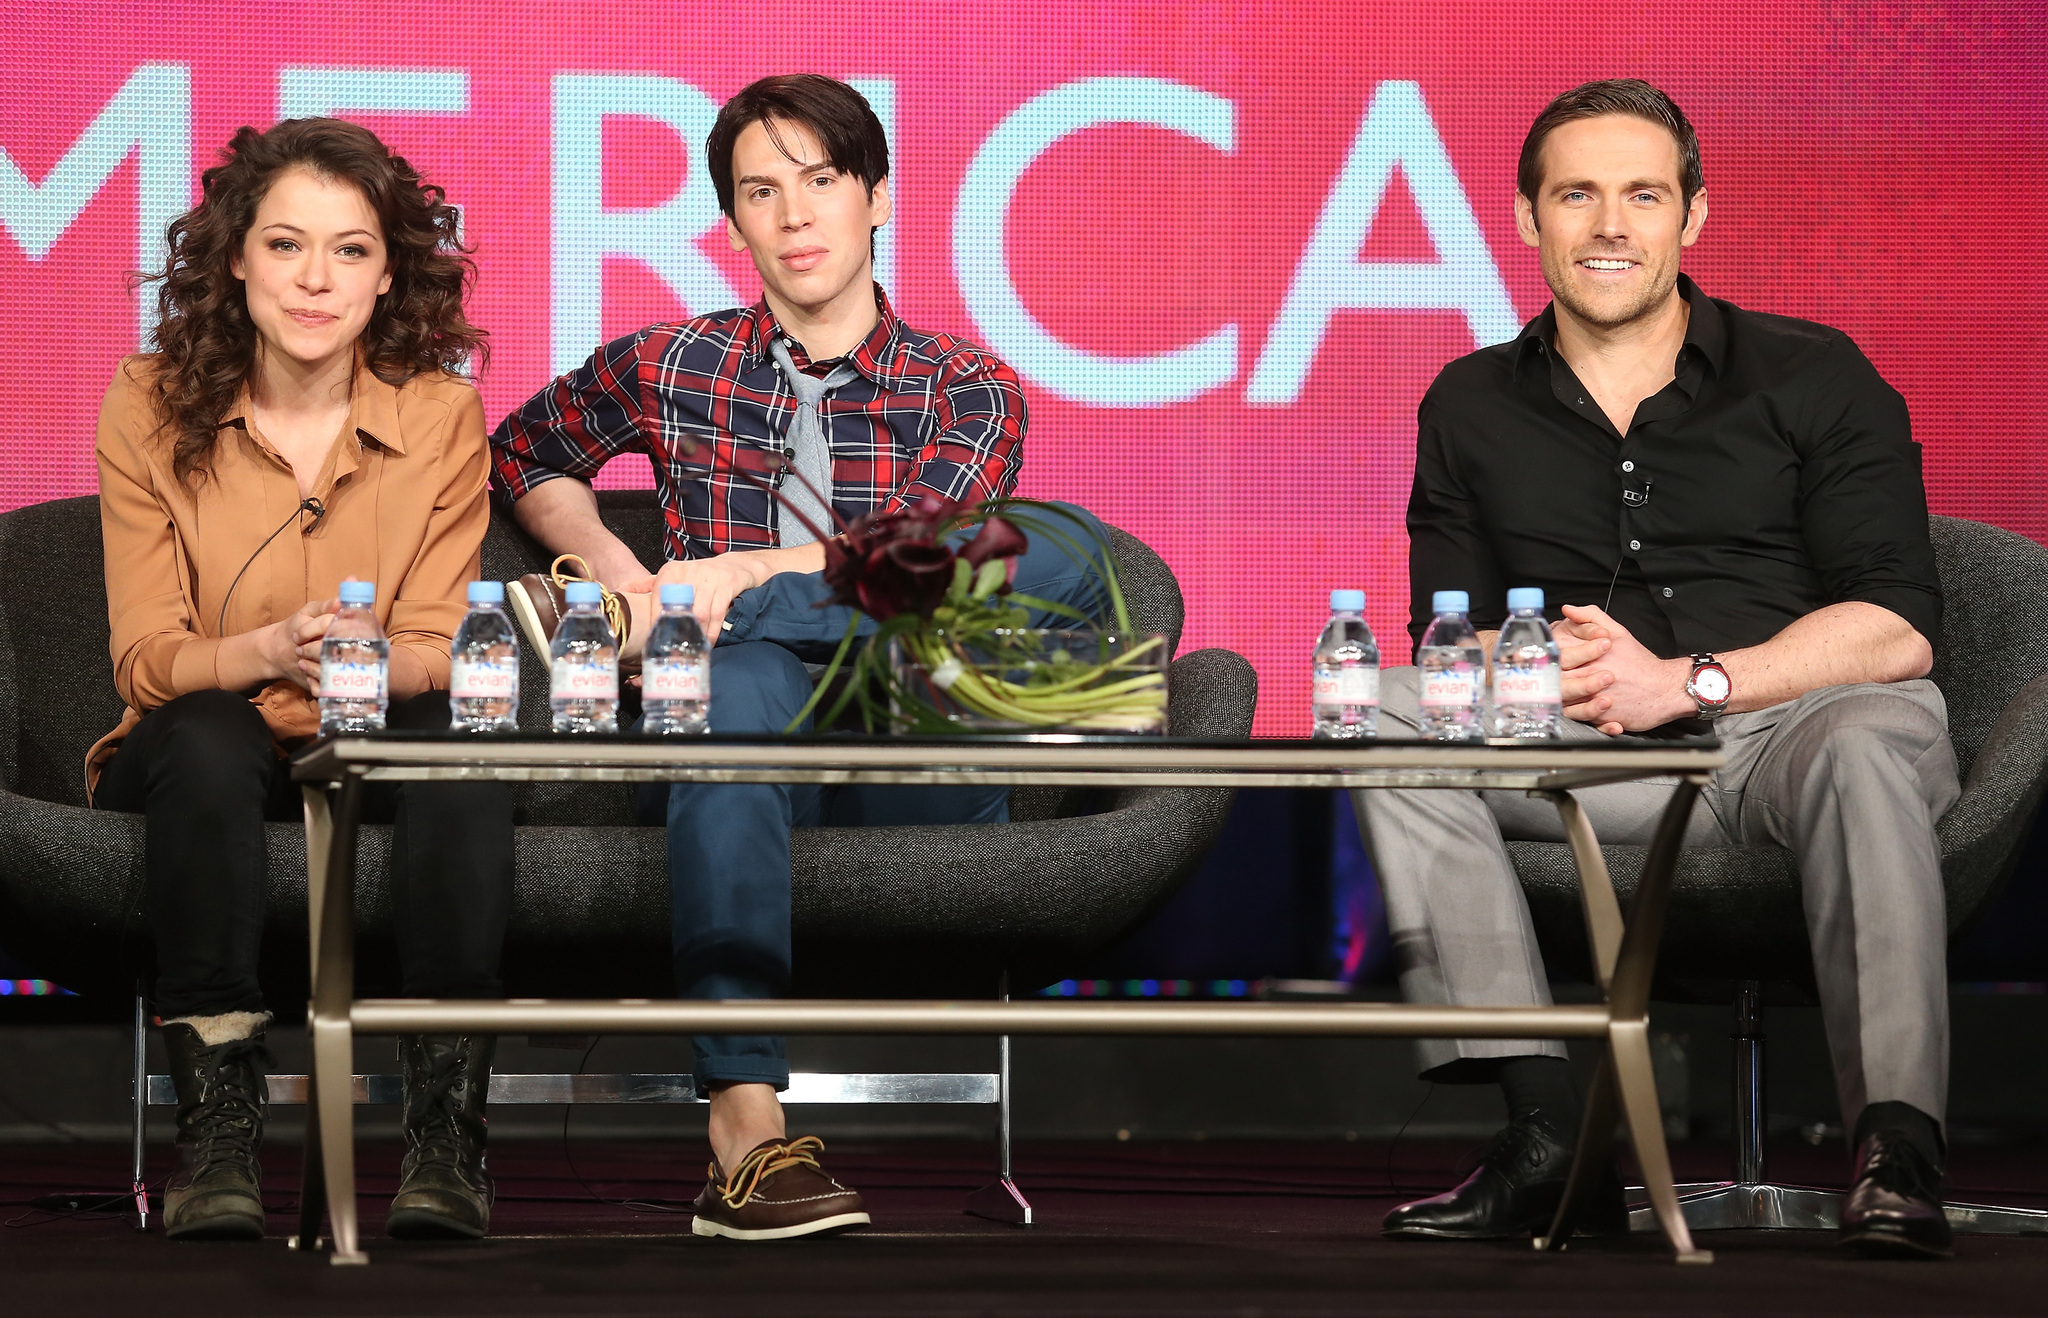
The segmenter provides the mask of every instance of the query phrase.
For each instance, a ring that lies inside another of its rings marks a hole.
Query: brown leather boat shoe
[[[709,1182],[694,1202],[693,1234],[753,1241],[784,1239],[840,1231],[871,1222],[860,1195],[839,1183],[821,1168],[816,1157],[824,1142],[813,1135],[790,1140],[769,1139],[748,1153],[728,1175],[714,1161],[708,1169]]]
[[[548,659],[553,635],[567,612],[566,585],[575,581],[596,581],[583,558],[566,554],[555,559],[548,573],[529,573],[507,584],[506,600],[517,623],[538,657]],[[603,611],[623,654],[626,641],[631,632],[632,618],[624,597],[599,583],[603,593]],[[621,660],[621,673],[638,672],[641,663],[637,658]],[[573,564],[580,572],[564,571],[564,564]]]

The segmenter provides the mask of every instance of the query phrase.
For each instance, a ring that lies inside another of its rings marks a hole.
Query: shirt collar
[[[1681,272],[1677,280],[1677,289],[1689,306],[1688,326],[1681,354],[1689,350],[1701,357],[1715,374],[1720,374],[1725,359],[1727,334],[1725,320],[1714,300],[1703,293],[1689,277]],[[1553,352],[1557,327],[1554,301],[1527,324],[1515,342],[1514,372],[1518,378],[1524,365],[1532,356],[1541,355],[1547,357]]]
[[[400,456],[405,455],[405,444],[398,414],[398,387],[385,382],[359,356],[351,385],[350,413],[340,434],[365,438]],[[250,423],[253,413],[249,384],[245,380],[230,411],[222,419],[221,426],[236,426],[253,435],[257,433]],[[354,469],[353,454],[343,454],[344,469]]]
[[[892,368],[902,331],[902,325],[881,285],[873,285],[878,313],[877,324],[846,358],[862,374],[877,383],[888,386],[896,376]],[[749,371],[768,361],[770,345],[777,336],[787,337],[764,297],[747,310],[738,332]],[[792,356],[800,368],[810,363],[799,342],[791,337]]]

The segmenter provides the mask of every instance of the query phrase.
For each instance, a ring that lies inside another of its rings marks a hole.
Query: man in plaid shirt
[[[932,495],[974,503],[1014,490],[1027,414],[1017,375],[984,348],[903,326],[872,279],[872,230],[890,219],[887,143],[877,116],[852,87],[820,76],[763,78],[723,107],[706,147],[733,249],[749,253],[764,283],[757,305],[650,328],[608,344],[505,419],[493,436],[497,480],[512,497],[518,522],[556,553],[574,553],[629,606],[624,661],[640,652],[659,584],[689,583],[713,648],[710,723],[715,732],[780,732],[812,692],[804,658],[821,658],[842,636],[848,613],[824,608],[823,548],[788,510],[734,471],[769,481],[829,534],[830,518],[782,468],[802,472],[842,517],[907,508]],[[684,998],[780,997],[790,985],[790,830],[794,825],[1000,822],[1008,817],[1006,788],[815,788],[681,783],[642,791],[643,819],[668,825],[677,990]],[[815,1139],[788,1140],[776,1091],[789,1079],[780,1038],[702,1037],[695,1039],[697,1085],[711,1095],[712,1180],[696,1203],[695,1233],[767,1240],[867,1223],[862,1200],[819,1168]],[[588,480],[614,455],[649,453],[666,518],[666,561],[653,573],[601,522]],[[1100,580],[1054,547],[1035,545],[1016,561],[1017,589],[1087,610]],[[555,615],[545,602],[513,591],[516,612],[543,653]]]

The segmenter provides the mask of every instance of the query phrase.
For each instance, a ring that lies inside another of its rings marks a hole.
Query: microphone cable
[[[313,521],[302,529],[302,534],[310,534],[325,516],[324,504],[317,498],[309,497],[302,500],[281,524],[252,553],[235,576],[222,603],[216,627],[216,638],[224,636],[224,622],[226,610],[236,588],[250,566],[295,519],[308,512],[313,514]]]

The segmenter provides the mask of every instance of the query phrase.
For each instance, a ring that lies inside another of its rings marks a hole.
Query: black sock
[[[1925,1155],[1938,1171],[1945,1166],[1945,1140],[1939,1123],[1929,1115],[1911,1104],[1899,1101],[1883,1101],[1866,1104],[1857,1122],[1852,1143],[1858,1149],[1870,1135],[1881,1131],[1904,1139]]]
[[[1511,1121],[1519,1122],[1538,1117],[1568,1143],[1576,1141],[1581,1120],[1580,1101],[1570,1064],[1564,1059],[1547,1056],[1525,1056],[1507,1059],[1499,1066],[1498,1079],[1507,1103]]]

